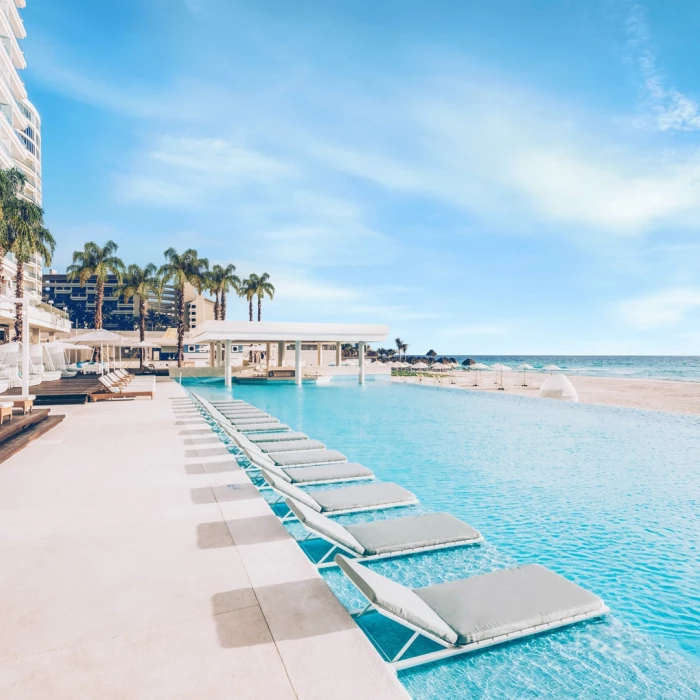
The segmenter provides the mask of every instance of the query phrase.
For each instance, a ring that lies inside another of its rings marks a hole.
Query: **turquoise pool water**
[[[348,521],[395,517],[412,512],[447,510],[478,528],[486,536],[487,545],[372,564],[377,571],[411,586],[426,585],[526,562],[540,562],[602,596],[613,611],[606,619],[439,664],[403,672],[399,677],[414,698],[700,698],[700,418],[624,409],[554,402],[384,382],[369,382],[363,389],[351,382],[298,389],[294,385],[233,387],[235,394],[373,469],[382,480],[395,481],[417,493],[420,507],[344,517]],[[369,618],[364,630],[385,647],[398,649],[407,636],[390,621]],[[337,570],[322,573],[340,600],[351,610],[361,606],[362,599]],[[197,383],[189,386],[209,398],[227,395],[222,383]],[[297,524],[289,529],[298,538],[304,533]]]

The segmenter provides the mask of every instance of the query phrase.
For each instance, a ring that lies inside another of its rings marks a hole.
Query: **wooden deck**
[[[25,415],[14,415],[11,421],[6,421],[0,428],[0,463],[5,461],[52,428],[64,419],[64,415],[50,416],[48,409],[39,409]]]
[[[36,396],[34,406],[68,404],[83,404],[88,402],[90,394],[104,389],[95,376],[79,377],[63,379],[51,382],[45,382],[29,388],[29,394]],[[23,394],[21,388],[13,388],[1,395],[9,397]]]

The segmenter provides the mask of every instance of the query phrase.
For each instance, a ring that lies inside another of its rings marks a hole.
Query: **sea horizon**
[[[488,365],[499,363],[515,368],[519,364],[530,364],[537,370],[547,365],[556,365],[566,374],[585,376],[670,380],[692,382],[700,382],[700,356],[669,355],[507,355],[445,354],[439,353],[436,358],[452,358],[461,363],[470,358]],[[408,354],[408,358],[424,358],[426,355],[414,355]]]

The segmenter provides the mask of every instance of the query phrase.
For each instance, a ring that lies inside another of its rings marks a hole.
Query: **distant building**
[[[53,270],[43,276],[42,300],[57,309],[67,311],[75,329],[93,327],[96,298],[96,278],[90,278],[83,288],[78,280],[69,280],[66,274],[61,274]],[[127,301],[114,295],[119,285],[116,276],[110,276],[105,284],[103,308],[103,328],[114,331],[128,331],[137,328],[140,301],[138,296]],[[160,300],[152,294],[148,301],[147,330],[159,330],[175,327],[177,323],[175,288],[171,285],[166,285]],[[198,322],[214,319],[214,303],[200,295],[190,284],[185,287],[185,321],[186,331],[195,328]]]

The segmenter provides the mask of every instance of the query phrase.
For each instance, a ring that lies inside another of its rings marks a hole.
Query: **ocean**
[[[700,381],[700,356],[602,356],[512,355],[444,355],[461,362],[468,358],[489,365],[500,363],[513,368],[522,363],[527,363],[538,369],[550,363],[559,367],[567,374],[609,377],[638,378],[647,378],[695,382]]]

